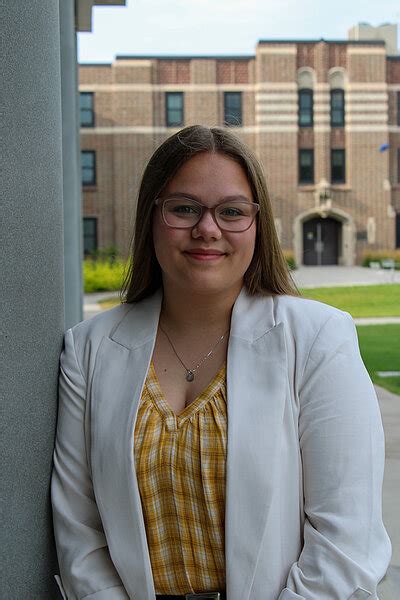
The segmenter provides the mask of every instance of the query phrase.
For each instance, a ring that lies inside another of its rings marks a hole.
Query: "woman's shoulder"
[[[83,338],[110,335],[113,330],[125,317],[132,308],[133,305],[124,303],[103,311],[77,324],[71,328],[72,333],[74,338]]]
[[[161,296],[158,291],[151,296],[134,303],[123,303],[111,309],[105,310],[98,314],[74,326],[67,334],[72,337],[75,347],[78,351],[83,349],[89,345],[94,349],[100,345],[104,337],[111,338],[121,345],[125,345],[131,348],[131,344],[146,338],[153,327],[159,312],[161,301]]]
[[[257,336],[261,333],[276,327],[282,327],[287,337],[292,339],[299,345],[306,345],[314,340],[319,332],[325,332],[328,340],[332,335],[332,331],[338,330],[336,335],[347,335],[354,327],[352,317],[346,312],[322,302],[305,298],[301,296],[272,294],[268,295],[250,295],[245,289],[238,300],[233,319],[236,334],[242,337]]]
[[[276,295],[274,301],[275,323],[284,322],[288,328],[298,335],[303,336],[307,334],[312,337],[329,323],[330,328],[346,329],[355,327],[351,315],[347,312],[325,303],[300,296],[282,295]]]
[[[132,303],[124,302],[110,309],[101,312],[84,321],[80,322],[72,328],[73,337],[89,337],[106,336],[111,337],[116,330],[122,327],[129,326],[133,324],[137,326],[150,319],[158,312],[161,304],[161,294],[158,289],[155,293],[139,301]]]

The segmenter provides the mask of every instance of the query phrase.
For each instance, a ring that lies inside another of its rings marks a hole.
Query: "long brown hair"
[[[166,185],[185,162],[199,153],[210,152],[226,155],[240,164],[246,175],[251,188],[254,200],[260,204],[260,210],[257,216],[257,229],[255,249],[252,260],[244,276],[244,284],[250,294],[277,295],[287,294],[298,296],[299,293],[292,279],[278,240],[264,174],[262,167],[256,156],[246,145],[227,129],[194,125],[185,128],[170,137],[154,152],[143,174],[138,196],[135,227],[131,247],[131,257],[121,293],[124,302],[133,303],[149,296],[162,286],[162,277],[161,270],[155,255],[152,234],[152,219],[155,199],[159,197]]]

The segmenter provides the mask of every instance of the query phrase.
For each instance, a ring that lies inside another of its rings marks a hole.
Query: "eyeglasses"
[[[206,211],[210,211],[215,222],[221,230],[232,232],[243,232],[250,228],[260,208],[259,204],[240,200],[225,201],[212,208],[207,207],[200,203],[192,199],[181,197],[170,197],[165,199],[159,198],[155,199],[155,205],[161,206],[161,211],[164,223],[168,226],[174,228],[192,228],[197,225]]]

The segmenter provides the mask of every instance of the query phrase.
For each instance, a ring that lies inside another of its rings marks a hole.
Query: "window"
[[[314,183],[314,149],[299,149],[299,183]]]
[[[345,149],[332,149],[331,152],[331,183],[345,183]]]
[[[330,96],[330,107],[331,123],[331,127],[343,127],[344,125],[345,114],[344,99],[344,90],[340,89],[332,89]]]
[[[95,151],[85,150],[81,152],[81,158],[82,180],[82,186],[91,185],[96,185],[96,156]]]
[[[80,98],[80,127],[94,127],[94,94],[91,92],[81,92],[79,96]]]
[[[183,107],[183,92],[167,92],[165,101],[166,107],[166,126],[171,127],[181,126],[184,124]]]
[[[299,92],[298,102],[299,104],[299,127],[313,127],[313,90],[309,89],[300,89]]]
[[[84,255],[86,256],[96,250],[97,250],[97,218],[83,218],[83,227],[84,249]]]
[[[242,126],[242,92],[224,92],[224,125],[233,126]]]

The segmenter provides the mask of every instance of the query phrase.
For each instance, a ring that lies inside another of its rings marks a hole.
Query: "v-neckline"
[[[152,400],[162,415],[166,417],[167,421],[171,421],[171,416],[173,416],[173,420],[178,428],[182,426],[185,421],[190,418],[193,414],[199,410],[213,397],[223,384],[226,372],[226,361],[221,367],[203,391],[189,404],[188,404],[180,414],[176,414],[166,399],[157,376],[154,365],[153,360],[151,360],[148,376],[152,381],[153,386],[147,386],[147,390]],[[156,388],[154,391],[152,387]]]

